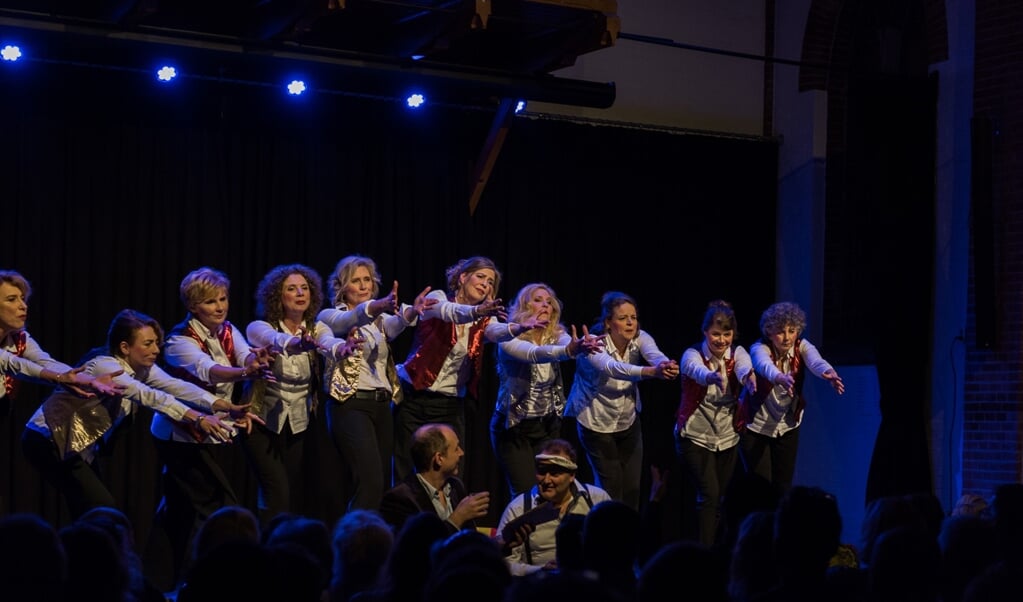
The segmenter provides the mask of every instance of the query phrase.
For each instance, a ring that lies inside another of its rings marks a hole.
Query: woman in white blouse
[[[73,518],[96,506],[118,506],[102,479],[93,461],[98,444],[127,416],[133,413],[137,406],[144,406],[180,424],[189,426],[197,437],[229,440],[236,429],[250,429],[250,418],[241,406],[235,405],[192,384],[169,375],[156,364],[164,332],[154,318],[126,308],[116,315],[109,329],[107,347],[95,350],[84,364],[84,373],[94,375],[115,374],[113,381],[121,391],[121,396],[106,396],[85,400],[58,389],[46,400],[29,420],[23,433],[22,444],[26,457],[62,494]]]
[[[603,340],[589,333],[584,325],[582,338],[578,338],[576,328],[572,325],[570,334],[561,322],[562,305],[552,287],[543,283],[530,283],[520,289],[508,311],[512,322],[537,326],[528,329],[509,341],[498,343],[497,372],[500,382],[497,399],[490,425],[491,439],[495,455],[504,470],[512,497],[530,489],[536,482],[535,457],[549,440],[561,438],[561,422],[566,399],[560,362],[575,358],[580,352],[589,353],[603,349]]]
[[[319,320],[328,325],[336,337],[348,336],[354,328],[364,341],[357,351],[340,362],[328,361],[324,379],[325,390],[329,397],[327,404],[328,427],[335,446],[351,471],[354,487],[347,509],[378,509],[385,490],[391,486],[391,462],[394,446],[392,403],[399,404],[403,396],[389,343],[408,327],[414,325],[423,311],[438,301],[426,297],[429,287],[420,292],[412,305],[398,303],[398,282],[394,282],[388,294],[379,298],[381,278],[372,258],[351,254],[339,261],[330,279],[329,287],[334,306],[319,312]]]
[[[643,448],[642,431],[638,414],[642,409],[638,385],[643,378],[674,379],[679,375],[679,365],[660,350],[652,336],[640,329],[635,300],[624,292],[612,291],[604,294],[601,301],[602,315],[590,331],[603,336],[604,351],[578,357],[576,371],[565,414],[576,417],[579,440],[594,473],[596,484],[606,490],[611,497],[639,510]]]
[[[323,304],[323,287],[321,277],[312,269],[299,263],[274,267],[262,279],[255,294],[257,319],[247,326],[246,335],[251,345],[275,349],[275,356],[271,365],[274,379],[247,381],[243,400],[251,404],[251,411],[262,418],[265,424],[256,426],[243,440],[245,452],[258,480],[258,514],[263,525],[282,512],[307,512],[299,503],[304,484],[302,478],[307,432],[317,409],[322,378],[324,355],[339,360],[353,353],[362,341],[356,333],[347,339],[334,337],[329,327],[316,318]]]

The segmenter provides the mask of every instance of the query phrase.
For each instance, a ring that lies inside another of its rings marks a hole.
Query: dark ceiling
[[[614,83],[556,78],[551,72],[573,64],[578,56],[615,45],[619,30],[616,0],[0,0],[0,33],[18,32],[46,40],[46,60],[95,62],[121,68],[141,67],[142,57],[158,52],[197,55],[193,69],[207,77],[228,73],[235,78],[258,78],[276,63],[302,64],[316,72],[329,87],[340,81],[355,94],[389,95],[393,87],[411,81],[429,83],[450,102],[478,103],[505,97],[606,108],[614,102]]]

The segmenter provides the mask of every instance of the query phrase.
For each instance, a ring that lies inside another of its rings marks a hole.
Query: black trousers
[[[51,439],[32,429],[26,427],[23,431],[21,439],[22,450],[28,460],[44,479],[58,490],[67,504],[71,519],[76,519],[90,509],[102,506],[117,507],[115,499],[103,481],[98,466],[93,463],[86,462],[82,457],[76,454],[64,459],[60,457],[56,446]]]
[[[302,496],[304,484],[304,463],[305,445],[307,430],[297,434],[292,433],[289,420],[280,433],[276,433],[259,424],[254,424],[251,433],[238,433],[237,438],[256,477],[258,485],[258,513],[261,525],[265,527],[273,517],[286,512],[300,512],[304,510]]]
[[[797,427],[778,437],[768,437],[748,430],[744,430],[740,440],[741,456],[746,471],[762,477],[772,483],[780,496],[792,486],[797,457],[799,438],[799,428]]]
[[[156,511],[150,537],[145,550],[144,561],[147,575],[157,587],[166,592],[177,587],[190,562],[191,544],[197,531],[211,514],[222,507],[240,503],[215,456],[230,451],[228,444],[204,444],[153,439],[162,467],[163,496]]]

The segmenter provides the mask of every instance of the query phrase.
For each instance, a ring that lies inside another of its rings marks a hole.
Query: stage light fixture
[[[287,89],[288,93],[295,96],[300,95],[306,90],[306,86],[304,82],[300,80],[293,80],[288,84]]]
[[[0,51],[0,57],[5,61],[13,62],[22,57],[21,49],[15,45],[5,45]]]
[[[424,104],[426,100],[424,95],[420,93],[413,93],[407,97],[406,102],[407,106],[411,108],[420,108]]]
[[[527,104],[525,100],[519,100],[516,105],[514,112],[515,114],[519,113],[524,110]]]
[[[164,82],[168,82],[174,79],[177,75],[175,67],[166,65],[157,70],[157,77],[159,81]]]

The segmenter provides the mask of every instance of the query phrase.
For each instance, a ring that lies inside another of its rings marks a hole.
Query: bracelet
[[[57,384],[66,384],[72,381],[69,371],[64,373],[58,373],[56,381]]]
[[[194,420],[194,425],[197,427],[201,427],[202,422],[206,416],[206,415],[200,412],[196,418]]]

